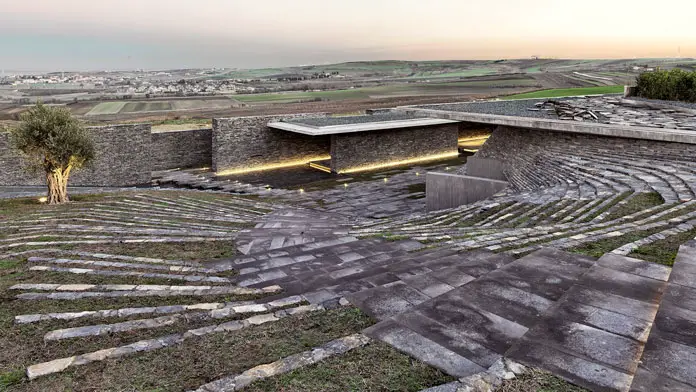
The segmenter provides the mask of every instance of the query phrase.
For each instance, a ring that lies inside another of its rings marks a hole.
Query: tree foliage
[[[642,73],[637,78],[637,89],[636,94],[640,97],[653,99],[668,100],[690,102],[696,102],[696,71],[687,71],[677,68],[668,71],[664,70],[660,70]]]
[[[71,171],[82,167],[94,159],[95,151],[93,142],[87,130],[66,108],[47,106],[40,103],[21,115],[19,125],[10,131],[13,146],[22,152],[32,166],[37,169],[42,169],[46,174],[48,189],[48,203],[61,203],[68,200],[66,187]]]

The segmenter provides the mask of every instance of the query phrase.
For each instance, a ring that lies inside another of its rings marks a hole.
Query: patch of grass
[[[273,391],[296,392],[336,392],[359,391],[419,391],[425,388],[450,382],[455,379],[427,365],[398,352],[386,344],[379,342],[373,342],[366,346],[308,367],[299,369],[283,375],[254,383],[245,389],[250,392]]]
[[[590,392],[585,389],[569,383],[564,380],[549,373],[536,369],[529,369],[528,372],[514,379],[504,381],[502,385],[496,390],[499,392]]]
[[[666,228],[656,228],[648,230],[629,233],[620,236],[608,238],[592,242],[585,243],[575,248],[568,249],[568,252],[582,254],[593,257],[598,258],[611,251],[624,245],[638,240],[663,230]]]
[[[330,311],[289,317],[279,321],[232,332],[212,334],[190,339],[181,344],[164,349],[128,356],[118,360],[109,360],[76,367],[60,374],[44,377],[19,385],[17,390],[28,392],[59,391],[169,391],[183,391],[195,389],[201,385],[225,376],[237,374],[260,364],[269,363],[292,354],[308,350],[340,337],[358,332],[374,322],[356,308],[344,308]]]
[[[476,223],[480,222],[493,215],[505,209],[516,203],[514,202],[506,202],[497,206],[475,215],[468,219],[459,222],[457,226],[462,227],[467,227],[471,226]]]
[[[551,89],[518,94],[503,97],[501,98],[507,100],[512,99],[524,99],[547,98],[563,97],[570,96],[585,95],[616,94],[623,93],[624,89],[624,86],[619,85],[617,86],[609,86],[587,87],[560,89]]]
[[[696,228],[676,235],[670,236],[652,243],[644,245],[636,249],[627,256],[644,260],[669,266],[673,266],[680,245],[692,240],[696,237]]]
[[[629,197],[634,191],[628,191],[623,193],[622,193],[616,197],[609,203],[605,205],[601,208],[595,211],[580,222],[586,223],[584,222],[589,222],[603,213],[607,211]]]
[[[605,220],[609,221],[639,212],[643,211],[649,208],[661,205],[665,203],[665,201],[659,193],[655,192],[649,192],[645,193],[641,193],[630,199],[624,204],[619,203],[615,209],[610,214],[606,216]]]
[[[145,257],[169,259],[174,260],[197,261],[202,262],[222,259],[234,257],[238,252],[234,241],[207,241],[203,242],[143,243],[94,244],[80,244],[81,251],[124,255],[138,257]]]
[[[0,391],[5,391],[9,387],[20,383],[24,380],[25,376],[24,369],[18,369],[10,371],[4,373],[0,373]]]

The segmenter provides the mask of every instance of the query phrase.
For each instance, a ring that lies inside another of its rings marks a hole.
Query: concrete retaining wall
[[[503,190],[508,186],[507,182],[453,174],[428,172],[426,178],[426,207],[428,211],[432,211],[446,209],[468,204],[485,199]]]
[[[367,132],[359,132],[347,134],[337,134],[331,136],[331,167],[332,171],[339,173],[344,171],[377,164],[418,158],[433,155],[450,153],[454,154],[457,152],[458,124],[449,124],[415,128],[408,128]]]
[[[151,181],[152,156],[151,151],[151,126],[147,124],[135,124],[131,125],[117,125],[88,128],[92,135],[95,144],[96,158],[90,167],[74,171],[70,180],[70,185],[77,186],[127,186],[147,184]],[[23,185],[45,185],[44,173],[28,173],[25,161],[19,154],[9,146],[9,134],[0,134],[0,170],[3,174],[0,178],[0,185],[6,186]]]
[[[328,158],[331,144],[329,136],[309,136],[270,128],[266,126],[270,122],[293,118],[322,116],[322,113],[308,114],[263,116],[244,117],[213,119],[212,142],[212,167],[215,172],[221,172],[233,170],[239,170],[266,165],[277,165],[294,161],[306,161],[321,157]]]
[[[475,156],[468,157],[466,164],[466,174],[470,176],[503,181],[507,181],[507,178],[505,174],[506,166],[503,162],[495,159],[481,158],[475,155]]]
[[[180,168],[194,168],[211,167],[212,163],[212,129],[198,129],[192,130],[157,132],[152,132],[152,160],[153,164],[152,171],[166,170]]]

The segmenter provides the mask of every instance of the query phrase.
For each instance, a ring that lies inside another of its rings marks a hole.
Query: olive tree
[[[48,190],[47,203],[56,204],[68,202],[67,185],[72,170],[81,168],[94,159],[95,152],[94,145],[87,130],[70,112],[67,108],[51,107],[39,103],[21,115],[19,125],[10,130],[12,143],[15,148],[22,152],[29,162],[32,169],[41,171],[45,173]]]

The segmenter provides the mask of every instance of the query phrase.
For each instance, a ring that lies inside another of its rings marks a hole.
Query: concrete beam
[[[428,172],[426,178],[426,206],[428,211],[432,211],[452,208],[468,204],[485,199],[503,190],[508,186],[507,182],[482,178],[444,173],[438,173]]]
[[[397,107],[395,111],[411,115],[423,115],[435,118],[506,126],[539,130],[545,130],[570,133],[596,135],[610,137],[628,138],[691,144],[696,144],[696,132],[683,130],[629,126],[583,122],[525,117],[498,115],[419,108],[410,106]]]
[[[386,121],[367,123],[349,124],[326,126],[319,127],[279,121],[270,122],[266,125],[271,128],[313,136],[340,134],[380,130],[388,130],[431,126],[438,125],[458,123],[456,120],[452,120],[433,118],[415,118],[417,119],[390,121]]]

